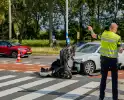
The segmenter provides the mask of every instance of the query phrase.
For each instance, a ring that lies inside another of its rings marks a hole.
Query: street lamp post
[[[70,42],[68,36],[68,0],[66,0],[66,44]]]
[[[11,0],[9,0],[9,40],[11,40],[12,36],[12,25],[11,12]]]

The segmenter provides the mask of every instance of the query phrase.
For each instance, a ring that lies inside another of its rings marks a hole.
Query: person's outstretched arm
[[[88,30],[91,32],[91,36],[96,39],[100,39],[102,37],[99,35],[95,34],[92,27],[90,26],[88,26]]]

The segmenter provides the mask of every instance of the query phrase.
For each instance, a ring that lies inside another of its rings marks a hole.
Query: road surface
[[[72,79],[62,79],[51,77],[43,77],[39,76],[39,73],[38,73],[41,67],[49,67],[52,62],[56,59],[56,56],[32,56],[28,58],[21,58],[22,62],[18,64],[15,60],[17,59],[9,58],[2,58],[1,56],[0,60],[1,64],[0,65],[0,100],[98,100],[99,93],[100,75],[96,76],[87,76],[76,74],[77,73],[73,74],[73,75]],[[120,100],[124,100],[124,71],[122,70],[120,71],[119,72],[119,98]],[[111,79],[109,74],[107,82],[106,96],[105,100],[112,100],[112,95],[111,90],[112,92],[111,85]]]
[[[55,61],[57,56],[31,56],[33,55],[30,56],[26,58],[21,58],[21,63],[28,64],[42,64],[49,65],[54,61]],[[16,59],[14,58],[6,57],[0,56],[0,62],[3,63],[16,63]]]

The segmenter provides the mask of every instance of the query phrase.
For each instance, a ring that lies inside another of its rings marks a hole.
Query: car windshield
[[[21,44],[19,43],[14,43],[10,42],[12,46],[19,46]]]
[[[82,47],[78,48],[77,48],[76,52],[88,53],[92,53],[97,52],[95,51],[99,48],[100,44],[88,44],[84,45]]]

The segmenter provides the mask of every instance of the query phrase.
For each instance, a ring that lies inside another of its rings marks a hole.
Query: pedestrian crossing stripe
[[[91,82],[87,84],[76,89],[71,91],[72,92],[69,92],[64,95],[62,95],[62,96],[55,99],[53,100],[73,100],[88,92],[98,87],[100,83],[98,82]]]
[[[1,80],[12,78],[16,76],[11,75],[7,75],[9,76],[4,76],[0,77],[0,81]]]
[[[6,96],[13,93],[26,89],[30,88],[34,86],[40,85],[45,83],[48,82],[55,80],[56,79],[49,78],[45,78],[47,79],[43,79],[29,83],[16,87],[5,90],[0,92],[0,97]]]
[[[35,91],[27,94],[20,94],[16,97],[13,96],[9,98],[12,100],[28,100],[39,99],[53,92],[59,91],[59,90],[70,87],[70,86],[75,86],[71,88],[71,90],[66,90],[69,92],[64,92],[66,93],[59,95],[61,94],[54,94],[58,97],[55,98],[54,96],[52,100],[74,100],[80,98],[81,96],[91,92],[92,91],[92,93],[88,95],[96,96],[97,98],[98,94],[98,90],[97,92],[93,92],[98,87],[99,87],[100,82],[97,82],[93,81],[86,83],[87,82],[83,82],[87,84],[83,84],[76,86],[75,85],[79,83],[80,81],[81,80],[76,80],[72,79],[68,80],[63,80],[55,81],[58,79],[52,78],[43,78],[36,80],[32,82],[32,78],[33,79],[37,78],[35,77],[28,76],[24,77],[19,77],[19,79],[17,75],[5,75],[7,76],[2,76],[0,77],[0,81],[4,80],[5,80],[6,82],[2,82],[0,83],[0,87],[4,87],[4,90],[0,91],[0,98],[4,98],[11,95],[14,95],[20,91],[26,90],[30,88],[32,88],[36,86],[39,86],[44,84],[45,86],[46,87],[39,88]],[[10,89],[5,89],[7,85],[8,86],[10,85],[14,85],[11,87],[8,88]],[[111,93],[109,93],[108,92],[109,98]],[[88,98],[88,96],[87,96],[83,98]],[[22,85],[17,85],[20,84],[20,81]],[[47,84],[49,84],[49,86],[45,85]],[[29,80],[31,81],[29,83],[28,79]],[[13,80],[10,78],[14,78]],[[9,79],[7,80],[4,79]],[[27,80],[28,82],[26,83]],[[84,100],[86,99],[81,99]],[[22,83],[23,82],[25,83]],[[17,86],[14,86],[15,85]]]
[[[0,82],[0,87],[1,87],[9,85],[16,83],[21,82],[34,78],[35,77],[25,77],[21,78],[9,81],[1,83]]]
[[[46,88],[41,89],[32,93],[26,95],[15,99],[13,100],[28,100],[26,99],[30,100],[35,99],[37,98],[45,95],[52,92],[62,88],[72,84],[78,82],[78,80],[69,80],[59,83],[56,84],[48,87]]]

